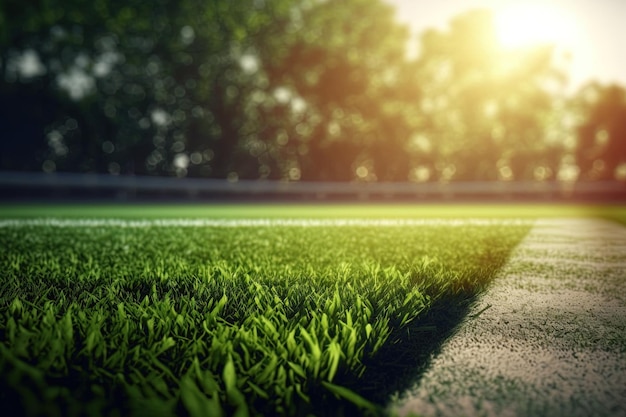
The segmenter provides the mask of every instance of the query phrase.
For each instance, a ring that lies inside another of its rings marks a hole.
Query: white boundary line
[[[623,294],[623,274],[620,264],[626,260],[626,228],[610,221],[590,218],[544,218],[537,220],[531,230],[511,254],[508,263],[501,269],[488,290],[478,298],[464,321],[442,347],[415,385],[400,393],[397,401],[390,401],[388,413],[396,416],[423,415],[444,417],[465,416],[520,416],[625,417],[626,354],[620,346],[626,314],[626,298]]]
[[[419,226],[449,226],[453,227],[470,225],[475,226],[510,225],[530,225],[535,221],[526,219],[483,219],[479,218],[457,219],[444,219],[440,218],[424,219],[336,219],[151,219],[147,220],[107,219],[75,219],[53,218],[33,218],[31,219],[0,219],[0,228],[31,227],[110,227],[133,228],[162,227],[274,227],[278,226],[295,227],[344,227],[348,226],[367,227],[396,227]]]

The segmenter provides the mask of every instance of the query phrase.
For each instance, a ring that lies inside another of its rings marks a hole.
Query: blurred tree
[[[579,119],[579,123],[577,127],[577,144],[575,154],[577,164],[580,170],[581,179],[604,180],[610,180],[619,177],[626,180],[626,89],[614,84],[605,86],[594,82],[583,87],[573,100]]]
[[[302,2],[291,10],[290,19],[282,26],[272,42],[259,45],[259,53],[268,77],[276,104],[259,115],[262,125],[267,127],[263,135],[267,140],[264,147],[271,152],[266,165],[268,170],[275,166],[282,172],[281,176],[293,179],[320,180],[407,180],[410,160],[406,139],[415,126],[418,114],[413,110],[420,91],[414,83],[406,84],[407,64],[405,50],[408,34],[408,30],[394,21],[394,9],[381,1],[363,0],[342,0],[330,2]],[[274,123],[284,119],[287,123]]]
[[[271,24],[274,17],[288,9],[289,0],[266,2],[251,0],[238,1],[160,0],[149,2],[141,0],[119,1],[54,0],[29,2],[27,6],[15,0],[7,0],[0,5],[0,20],[7,23],[0,28],[0,100],[4,125],[8,126],[2,141],[2,167],[6,169],[34,169],[43,165],[51,169],[135,173],[167,173],[226,176],[237,150],[244,106],[248,99],[251,71],[242,67],[242,59],[255,34]]]
[[[553,66],[553,52],[550,46],[525,47],[508,50],[499,46],[490,12],[486,10],[474,10],[452,20],[448,30],[429,30],[423,34],[416,78],[425,89],[420,107],[428,122],[415,142],[433,150],[435,165],[425,166],[432,176],[441,180],[460,179],[464,180],[531,179],[536,168],[545,166],[555,173],[562,145],[557,141],[549,143],[546,131],[553,114],[556,93],[565,79]]]
[[[227,178],[266,178],[300,180],[386,180],[550,178],[557,171],[562,152],[554,109],[554,92],[562,78],[552,67],[552,49],[543,47],[505,51],[497,45],[489,12],[478,11],[459,16],[446,31],[430,30],[423,35],[419,59],[407,59],[408,30],[395,22],[393,8],[379,0],[238,0],[94,0],[35,0],[26,4],[16,0],[6,0],[0,4],[0,122],[3,126],[0,160],[2,169],[36,169],[148,174],[167,174]]]

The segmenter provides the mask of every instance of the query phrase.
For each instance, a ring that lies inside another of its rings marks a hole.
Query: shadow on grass
[[[383,407],[394,401],[396,396],[417,385],[441,350],[446,341],[458,331],[477,301],[488,289],[501,272],[509,257],[511,248],[505,249],[496,241],[485,243],[486,248],[497,248],[493,251],[488,251],[477,258],[475,263],[484,267],[467,276],[469,280],[460,282],[458,286],[450,289],[451,293],[438,295],[430,309],[407,326],[394,332],[376,355],[365,363],[366,371],[357,383],[353,385],[358,393],[369,400]],[[522,237],[513,247],[520,242]]]
[[[393,400],[394,396],[416,385],[430,367],[433,360],[441,351],[442,347],[448,339],[456,333],[467,316],[475,300],[480,297],[481,293],[444,299],[434,306],[422,317],[396,333],[391,335],[389,341],[373,359],[367,363],[367,370],[361,379],[357,389],[360,395],[379,405],[384,406]]]

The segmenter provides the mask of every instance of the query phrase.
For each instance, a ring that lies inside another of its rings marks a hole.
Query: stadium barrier
[[[614,181],[581,182],[537,181],[511,181],[425,182],[421,183],[405,182],[327,182],[248,180],[231,181],[214,179],[138,176],[120,176],[100,174],[54,173],[0,171],[0,196],[1,200],[76,199],[154,200],[275,200],[296,201],[300,200],[377,201],[389,200],[432,201],[460,200],[469,201],[513,200],[548,201],[626,202],[626,182]]]

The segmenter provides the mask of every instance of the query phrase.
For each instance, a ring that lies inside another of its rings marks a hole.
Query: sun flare
[[[540,44],[553,44],[560,47],[566,47],[574,42],[577,26],[574,18],[565,10],[542,3],[535,3],[522,2],[507,6],[495,12],[495,23],[496,31],[499,41],[503,47],[510,48],[529,46]]]

